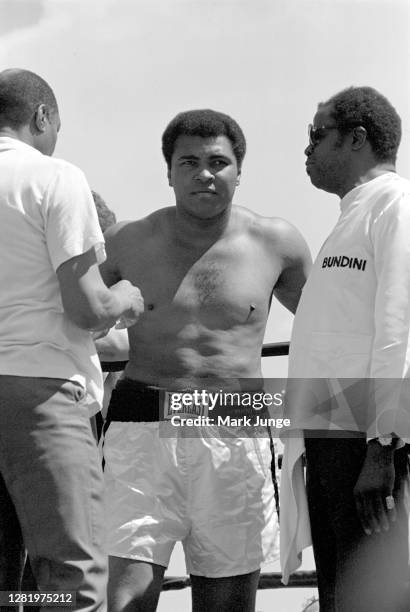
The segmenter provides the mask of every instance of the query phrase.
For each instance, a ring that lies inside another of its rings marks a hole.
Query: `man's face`
[[[203,219],[213,219],[222,213],[230,206],[236,187],[239,183],[240,173],[230,140],[224,135],[206,138],[195,136],[181,135],[176,141],[171,163],[171,168],[168,173],[169,183],[174,189],[177,207],[192,217]]]
[[[37,135],[35,145],[38,150],[45,155],[50,156],[53,154],[56,145],[58,133],[60,129],[61,125],[59,114],[57,110],[50,110],[46,119],[45,129],[42,133]]]
[[[316,130],[314,137],[314,144],[311,143],[305,150],[306,159],[306,171],[310,178],[313,185],[318,188],[333,193],[340,194],[346,181],[350,160],[350,148],[344,136],[343,138],[337,128],[335,121],[331,116],[332,106],[322,106],[318,111],[313,120],[313,126]]]

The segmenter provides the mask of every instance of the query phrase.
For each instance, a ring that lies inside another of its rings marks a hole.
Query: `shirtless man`
[[[242,130],[230,117],[209,109],[179,113],[163,133],[163,151],[168,168],[168,180],[175,193],[176,206],[159,210],[139,221],[119,223],[106,233],[108,260],[101,269],[108,286],[124,278],[140,287],[145,299],[145,313],[129,331],[130,357],[124,376],[114,391],[109,410],[104,449],[108,504],[110,571],[109,598],[111,612],[156,610],[162,579],[176,540],[182,540],[191,581],[194,612],[209,610],[245,612],[254,610],[261,561],[271,558],[276,528],[268,436],[256,438],[241,430],[240,436],[222,436],[210,427],[198,427],[194,432],[175,427],[169,421],[160,423],[164,390],[261,389],[261,350],[272,294],[294,313],[310,263],[308,248],[297,230],[282,219],[265,218],[232,203],[246,147]]]

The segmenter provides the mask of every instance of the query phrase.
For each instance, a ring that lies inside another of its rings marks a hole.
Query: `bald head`
[[[25,125],[29,124],[39,106],[42,105],[51,113],[58,112],[58,107],[56,99],[52,90],[46,81],[31,71],[20,69],[10,69],[0,72],[0,129],[7,127],[16,130]]]

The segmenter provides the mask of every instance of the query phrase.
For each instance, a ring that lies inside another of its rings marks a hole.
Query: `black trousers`
[[[307,490],[314,554],[317,572],[321,612],[410,612],[410,599],[406,601],[406,584],[409,578],[408,571],[409,550],[408,537],[408,514],[406,506],[408,494],[408,457],[406,448],[395,451],[396,478],[394,492],[396,501],[397,521],[390,525],[389,531],[366,536],[357,517],[353,491],[364,461],[367,446],[365,438],[359,438],[355,437],[338,438],[306,437]]]

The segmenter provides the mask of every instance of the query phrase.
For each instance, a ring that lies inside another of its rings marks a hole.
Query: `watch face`
[[[393,440],[392,436],[385,436],[377,438],[377,441],[383,446],[388,446],[392,444],[392,440]]]

